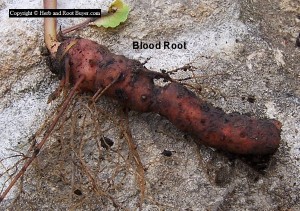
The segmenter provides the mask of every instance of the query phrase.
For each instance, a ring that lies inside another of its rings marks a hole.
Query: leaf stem
[[[49,51],[50,51],[51,55],[55,56],[57,49],[60,44],[57,39],[56,24],[56,18],[45,18],[44,21],[44,37],[46,46]],[[56,9],[57,7],[57,0],[44,0],[44,9]]]

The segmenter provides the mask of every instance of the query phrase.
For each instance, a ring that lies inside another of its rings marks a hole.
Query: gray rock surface
[[[228,112],[249,113],[256,116],[277,119],[282,122],[282,143],[277,153],[263,166],[250,164],[245,159],[226,154],[194,143],[193,138],[180,132],[166,120],[158,115],[130,112],[129,123],[134,141],[145,169],[146,191],[145,201],[142,206],[142,210],[300,210],[300,75],[300,48],[295,47],[296,38],[300,31],[300,5],[298,0],[253,1],[247,0],[240,1],[236,0],[195,0],[134,1],[126,0],[131,8],[129,19],[119,27],[112,29],[87,28],[72,35],[91,39],[107,46],[112,52],[142,61],[151,58],[145,66],[152,70],[171,70],[189,63],[196,67],[195,75],[200,77],[186,81],[202,89],[201,96],[210,102]],[[19,195],[20,186],[16,187],[9,195],[3,207],[27,210],[114,210],[124,209],[133,210],[138,208],[140,193],[135,172],[136,165],[132,158],[124,137],[120,137],[121,130],[119,113],[122,108],[113,101],[102,97],[97,104],[97,110],[88,109],[89,94],[77,96],[68,113],[63,119],[37,160],[30,168],[23,181],[23,193]],[[46,57],[42,55],[43,39],[43,20],[35,18],[8,18],[8,9],[17,8],[42,8],[42,2],[37,0],[16,1],[12,0],[0,0],[0,18],[1,24],[0,47],[0,133],[1,141],[0,148],[1,172],[15,164],[19,157],[2,160],[12,155],[26,152],[29,148],[34,134],[38,132],[42,138],[43,124],[47,125],[63,98],[47,105],[47,98],[58,84],[58,80],[49,70],[46,64]],[[154,42],[163,41],[175,42],[187,42],[187,49],[169,50],[140,49],[136,50],[132,48],[132,41]],[[110,1],[78,0],[76,1],[59,1],[58,8],[106,8]],[[101,135],[111,139],[115,142],[110,152],[98,146]],[[57,21],[63,28],[83,21],[79,19],[64,19]],[[182,78],[193,76],[191,72],[178,71],[173,77]],[[165,150],[173,151],[170,158],[161,154]],[[2,185],[8,177],[6,173],[0,179]],[[99,121],[94,121],[96,115]],[[18,200],[12,201],[18,195]]]

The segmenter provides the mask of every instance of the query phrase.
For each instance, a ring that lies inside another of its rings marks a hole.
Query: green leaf
[[[121,0],[115,0],[110,6],[108,11],[108,15],[102,17],[89,24],[91,25],[95,25],[99,27],[103,26],[103,27],[107,28],[110,27],[114,28],[127,20],[128,14],[130,9],[128,5],[126,4]]]

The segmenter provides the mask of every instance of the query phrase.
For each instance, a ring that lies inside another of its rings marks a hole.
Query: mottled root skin
[[[120,55],[116,55],[110,52],[106,47],[89,40],[83,39],[74,39],[63,42],[58,50],[56,58],[53,59],[53,67],[52,71],[63,77],[66,69],[70,68],[70,80],[73,85],[82,74],[86,78],[79,89],[82,91],[90,91],[95,93],[98,90],[110,86],[105,93],[106,96],[112,97],[131,109],[143,112],[154,112],[164,116],[178,128],[183,131],[192,134],[200,143],[211,147],[238,154],[254,154],[259,155],[272,154],[278,149],[280,141],[281,123],[275,120],[264,119],[260,119],[234,113],[227,114],[220,109],[216,108],[202,100],[182,85],[170,79],[168,75],[147,70],[139,61],[132,60]],[[171,82],[168,85],[161,87],[154,84],[154,79],[162,78]]]

